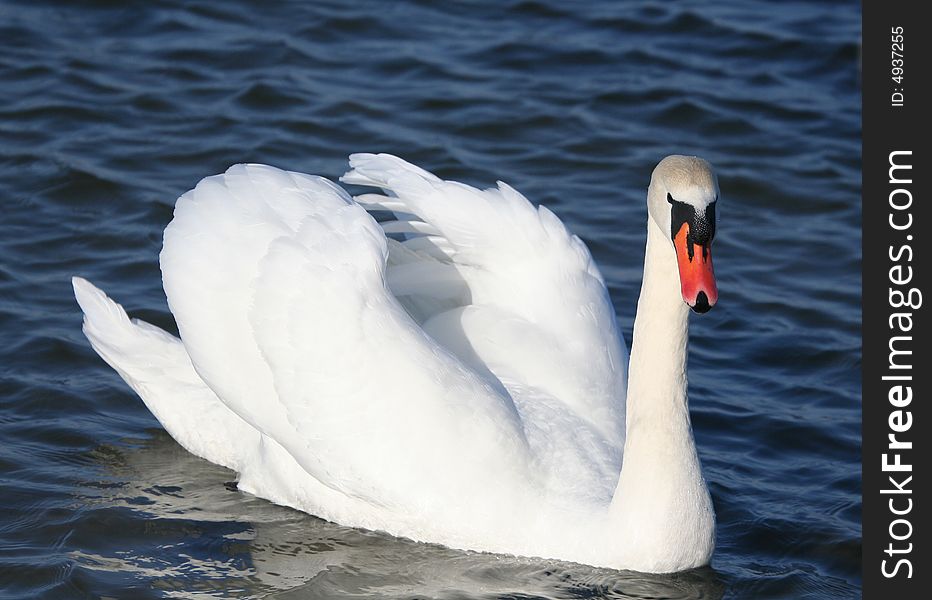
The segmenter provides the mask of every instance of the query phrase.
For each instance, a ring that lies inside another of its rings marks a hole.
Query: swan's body
[[[644,281],[634,333],[626,409],[626,352],[603,279],[585,246],[547,208],[535,208],[509,186],[483,191],[440,179],[392,156],[354,155],[345,182],[383,188],[389,196],[369,194],[353,199],[327,180],[259,165],[235,165],[223,175],[207,178],[179,199],[160,256],[164,287],[182,339],[128,317],[121,308],[85,280],[75,278],[75,294],[86,316],[84,330],[95,349],[128,382],[173,437],[193,454],[238,471],[240,489],[337,522],[459,548],[564,559],[596,565],[655,572],[674,571],[708,564],[714,545],[714,514],[694,446],[687,407],[685,371],[688,316],[686,280],[678,277],[668,206],[692,206],[700,225],[718,194],[707,162],[670,156],[655,171],[648,197],[650,211]],[[366,211],[392,210],[397,219],[378,224]],[[698,297],[714,300],[714,284]]]

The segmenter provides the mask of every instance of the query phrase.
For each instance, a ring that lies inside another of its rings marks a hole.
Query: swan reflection
[[[103,481],[92,483],[95,493],[82,500],[94,508],[140,524],[145,534],[128,547],[113,548],[104,542],[108,532],[100,531],[101,543],[70,555],[80,568],[154,589],[162,596],[174,598],[226,597],[291,599],[357,596],[369,598],[497,598],[501,597],[655,599],[722,598],[724,585],[712,569],[705,568],[672,575],[654,575],[616,571],[557,561],[459,551],[338,525],[257,498],[236,489],[233,472],[195,457],[176,444],[164,430],[152,430],[152,438],[118,446],[102,446],[95,452]]]

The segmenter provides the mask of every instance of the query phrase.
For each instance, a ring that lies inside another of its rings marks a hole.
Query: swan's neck
[[[689,316],[689,309],[681,298],[675,255],[670,240],[665,239],[658,226],[649,221],[643,280],[634,326],[627,398],[627,430],[629,435],[641,432],[645,427],[651,429],[663,424],[671,424],[673,420],[689,422],[686,394],[686,364]]]
[[[627,430],[622,469],[610,510],[611,529],[618,534],[619,549],[645,562],[645,566],[662,567],[663,561],[676,560],[690,562],[694,554],[697,566],[707,561],[714,545],[714,516],[694,444],[688,409],[686,368],[689,310],[681,298],[675,254],[669,238],[649,219],[643,282],[634,325],[627,396]]]

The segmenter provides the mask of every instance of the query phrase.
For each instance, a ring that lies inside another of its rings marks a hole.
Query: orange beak
[[[706,313],[717,301],[717,291],[712,262],[711,249],[709,245],[702,245],[693,243],[691,249],[689,238],[689,224],[684,222],[674,239],[674,245],[676,253],[681,285],[681,292],[683,300],[697,313]]]

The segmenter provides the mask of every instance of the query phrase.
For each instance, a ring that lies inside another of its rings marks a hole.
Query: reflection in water
[[[133,446],[99,447],[94,454],[108,481],[87,484],[97,495],[86,502],[103,514],[94,519],[117,530],[122,526],[145,528],[143,536],[127,533],[151,543],[91,548],[86,544],[70,555],[79,566],[107,579],[120,578],[156,589],[163,596],[178,598],[221,597],[290,599],[359,596],[393,598],[431,597],[436,598],[721,598],[725,588],[711,568],[668,576],[627,573],[556,561],[458,551],[337,525],[254,497],[237,490],[230,471],[197,458],[181,449],[163,430],[157,430],[152,437]]]

